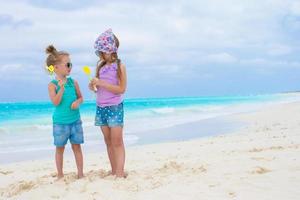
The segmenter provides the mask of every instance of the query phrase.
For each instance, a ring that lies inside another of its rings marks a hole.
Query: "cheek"
[[[60,66],[57,70],[57,72],[62,73],[63,73],[67,71],[65,68],[61,67]]]
[[[104,54],[105,55],[100,56],[103,58],[101,59],[107,60],[108,58],[108,56]]]

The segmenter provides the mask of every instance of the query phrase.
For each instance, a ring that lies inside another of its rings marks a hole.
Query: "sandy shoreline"
[[[165,128],[160,128],[144,131],[127,133],[125,129],[124,136],[125,134],[124,141],[127,148],[148,144],[157,144],[167,142],[182,141],[217,135],[224,133],[229,133],[241,127],[244,123],[240,123],[236,121],[223,116],[219,116],[215,117],[191,122],[186,122],[182,124],[178,124]],[[46,160],[53,159],[55,146],[53,144],[52,136],[47,142],[46,148],[41,148],[37,150],[33,148],[31,149],[20,149],[19,147],[17,152],[4,152],[0,150],[0,166],[11,163],[24,162],[34,160],[39,160],[43,159]],[[106,152],[103,136],[98,127],[93,132],[84,130],[85,142],[82,146],[84,155]],[[65,151],[64,156],[73,158],[73,154],[68,141]],[[136,142],[125,140],[132,136],[136,137]],[[96,133],[98,137],[94,137],[94,133]],[[218,123],[218,127],[214,125]],[[92,136],[92,139],[88,138]],[[41,144],[39,147],[43,147]]]
[[[85,156],[85,168],[86,178],[77,181],[75,175],[76,167],[72,157],[66,159],[64,167],[66,176],[63,181],[55,182],[55,168],[53,160],[41,160],[3,165],[0,166],[0,199],[123,199],[220,199],[299,199],[300,193],[299,187],[300,183],[300,111],[300,102],[272,106],[254,113],[240,114],[231,116],[232,120],[236,120],[248,123],[245,127],[233,133],[188,141],[130,147],[127,151],[126,168],[129,175],[127,179],[115,180],[110,176],[106,176],[109,168],[109,164],[105,153],[97,154],[89,154]]]

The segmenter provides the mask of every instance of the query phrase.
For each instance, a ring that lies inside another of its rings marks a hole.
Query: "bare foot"
[[[115,172],[109,171],[104,175],[107,176],[115,176],[117,174]]]
[[[116,174],[116,178],[127,178],[128,174],[128,173],[123,172],[125,173]]]
[[[58,176],[57,174],[57,178],[56,181],[58,181],[64,178],[64,175],[63,174],[59,174]]]
[[[77,177],[79,179],[84,178],[84,175],[82,174],[78,174]]]

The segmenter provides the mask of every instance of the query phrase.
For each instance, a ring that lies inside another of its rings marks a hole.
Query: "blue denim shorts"
[[[53,124],[53,129],[54,145],[58,147],[60,147],[65,146],[69,138],[71,144],[80,144],[84,143],[82,123],[82,122],[80,119],[70,124]]]
[[[121,103],[117,105],[107,106],[103,107],[97,106],[96,113],[95,122],[95,126],[103,126],[114,127],[119,126],[123,127],[123,120],[124,116],[123,103]]]

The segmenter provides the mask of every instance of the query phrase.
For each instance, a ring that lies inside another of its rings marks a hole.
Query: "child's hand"
[[[90,83],[92,86],[97,86],[97,83],[99,79],[97,78],[93,78]]]
[[[79,102],[77,100],[75,101],[71,104],[71,109],[74,109],[72,110],[77,109],[78,109],[79,105]]]
[[[58,84],[62,90],[63,88],[64,90],[64,86],[66,82],[65,82],[62,80],[58,80]]]
[[[102,80],[97,78],[93,78],[91,82],[93,86],[94,85],[101,87],[104,87],[106,84],[106,82]]]
[[[96,85],[92,84],[92,82],[90,82],[88,86],[90,90],[96,92],[97,90]]]

